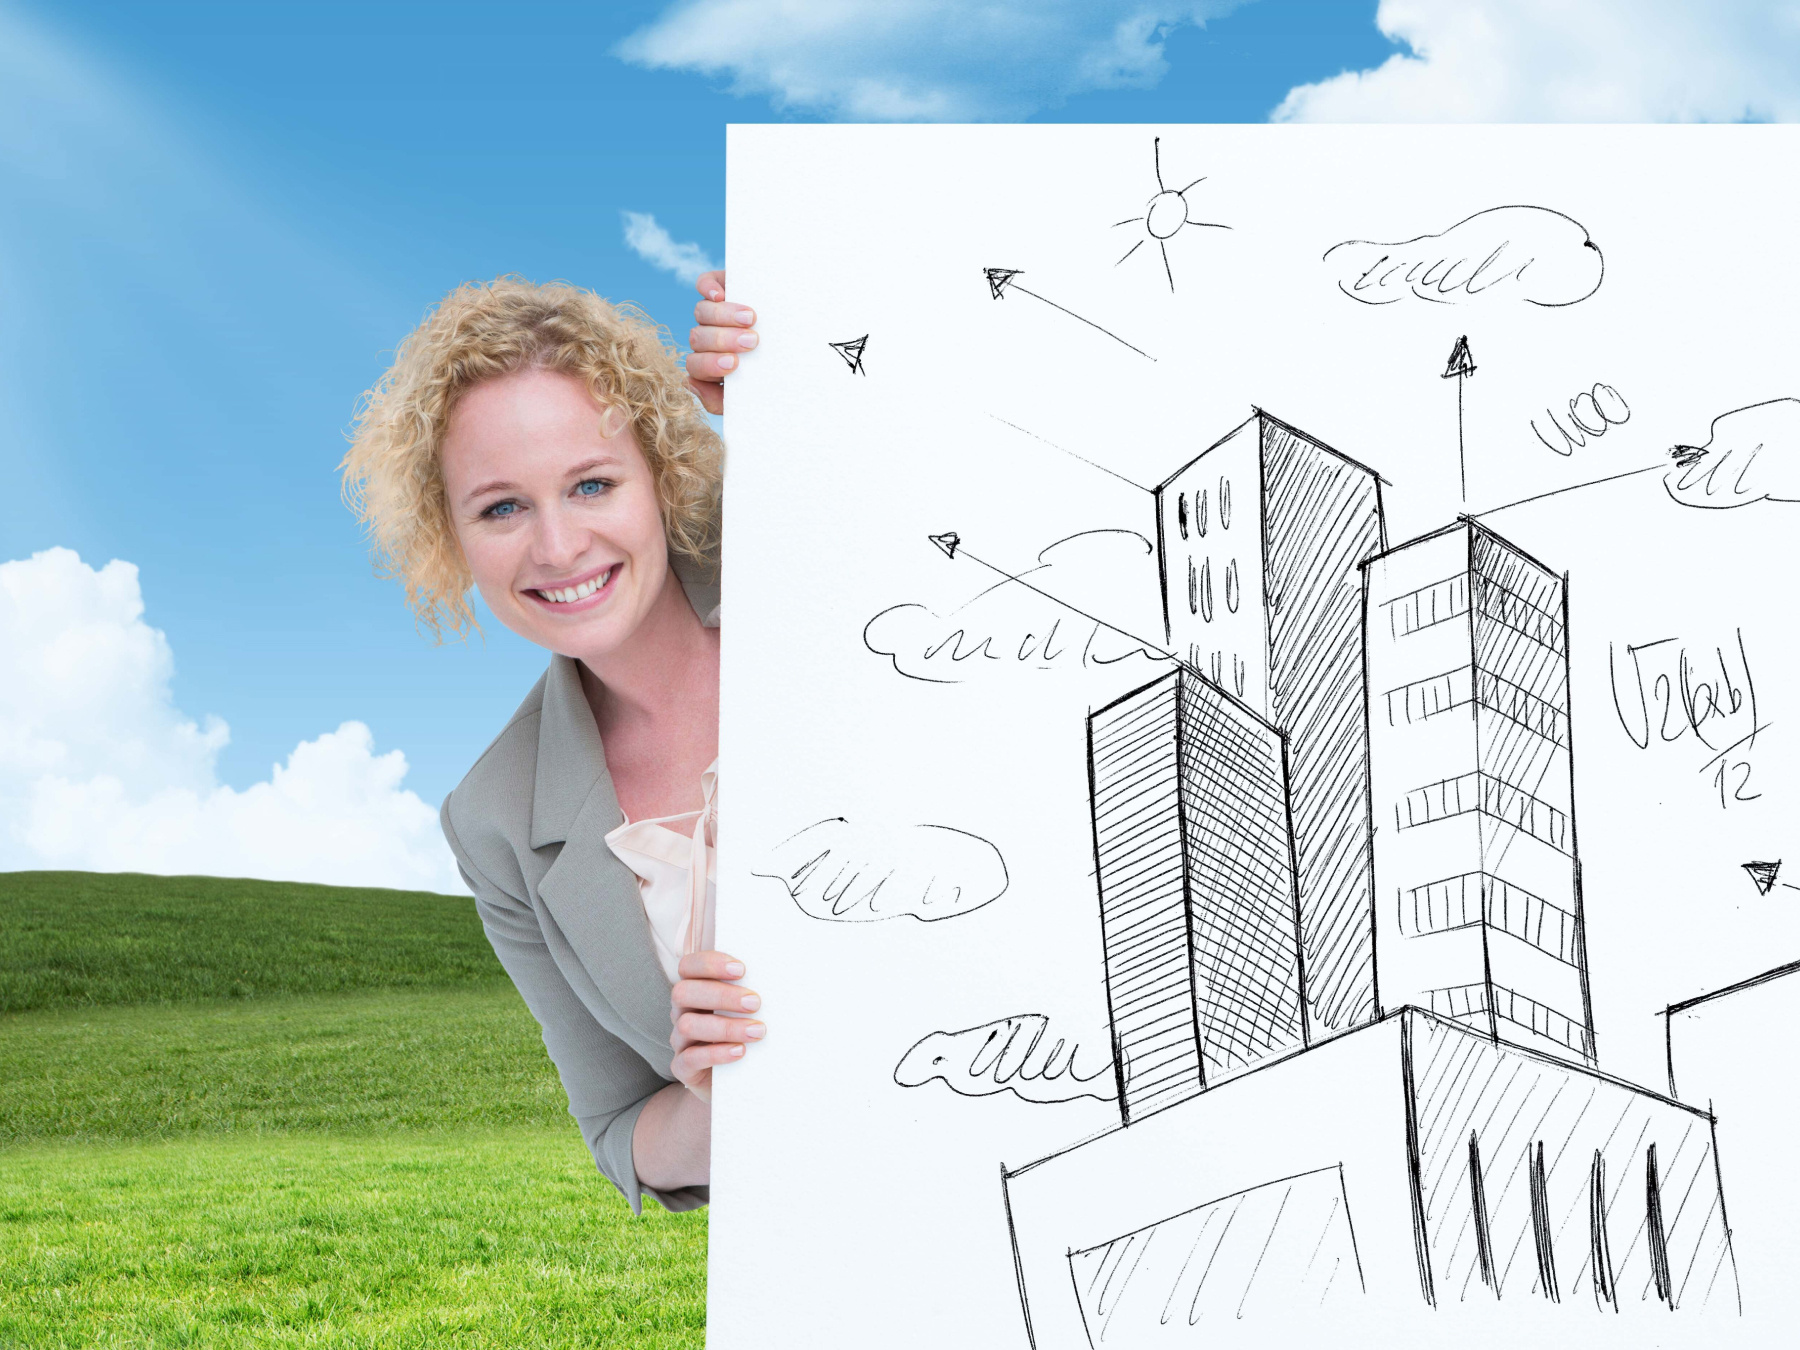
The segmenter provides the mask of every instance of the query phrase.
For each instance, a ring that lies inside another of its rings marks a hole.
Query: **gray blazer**
[[[636,876],[603,841],[622,819],[594,718],[582,691],[577,662],[559,654],[489,748],[442,805],[441,824],[496,954],[542,1028],[543,1041],[568,1095],[569,1106],[600,1169],[639,1213],[645,1192],[673,1211],[707,1204],[707,1186],[663,1192],[640,1185],[632,1161],[632,1134],[647,1098],[671,1082],[671,988],[656,955]],[[716,623],[718,587],[677,568],[695,611]]]

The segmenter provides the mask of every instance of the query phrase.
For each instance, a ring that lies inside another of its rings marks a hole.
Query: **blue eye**
[[[579,483],[576,488],[577,495],[590,498],[602,495],[609,485],[604,480],[590,479]]]
[[[491,518],[506,518],[518,512],[520,504],[511,500],[504,500],[490,506],[481,514]]]

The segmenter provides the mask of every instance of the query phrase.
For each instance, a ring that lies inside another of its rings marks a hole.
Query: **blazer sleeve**
[[[599,1022],[567,982],[551,954],[532,906],[498,887],[476,866],[452,827],[447,799],[439,819],[464,881],[473,894],[487,936],[497,956],[541,1028],[543,1041],[567,1094],[570,1108],[601,1173],[617,1187],[636,1214],[642,1215],[642,1196],[649,1195],[670,1211],[690,1210],[709,1203],[709,1187],[699,1186],[664,1191],[641,1185],[635,1170],[631,1146],[636,1122],[648,1099],[670,1083]]]

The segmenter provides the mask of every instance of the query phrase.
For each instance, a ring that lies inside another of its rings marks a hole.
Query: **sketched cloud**
[[[1706,509],[1727,509],[1765,501],[1800,503],[1800,399],[1781,398],[1734,410],[1714,418],[1709,439],[1704,446],[1677,445],[1670,452],[1676,465],[1665,474],[1664,485],[1670,497],[1682,505]]]
[[[1385,122],[1415,121],[1530,122],[1793,120],[1800,116],[1800,8],[1788,0],[1522,0],[1382,0],[1375,18],[1380,31],[1401,49],[1375,69],[1348,72],[1291,90],[1272,115],[1274,120]]]
[[[801,910],[817,920],[867,923],[906,915],[922,921],[935,921],[973,912],[1003,895],[1010,881],[1000,850],[979,836],[944,825],[892,827],[832,818],[814,824],[781,842],[752,874],[780,882]]]
[[[1049,1019],[1042,1014],[1020,1014],[959,1031],[934,1031],[910,1047],[894,1070],[894,1081],[902,1087],[919,1087],[937,1079],[961,1096],[987,1096],[1009,1091],[1025,1101],[1053,1104],[1086,1096],[1105,1101],[1116,1100],[1116,1082],[1110,1059],[1078,1068],[1081,1048],[1074,1041],[1049,1036]]]
[[[1580,223],[1552,209],[1526,205],[1509,205],[1482,210],[1442,232],[1391,243],[1359,240],[1344,241],[1327,250],[1323,258],[1342,293],[1364,304],[1385,305],[1411,298],[1442,304],[1466,304],[1478,300],[1519,301],[1543,307],[1564,307],[1588,298],[1600,287],[1604,272],[1603,254]]]
[[[872,653],[889,659],[897,673],[918,681],[951,684],[1028,672],[1067,671],[1134,660],[1165,660],[1167,654],[1106,624],[1115,622],[1133,632],[1160,631],[1161,619],[1125,597],[1153,598],[1159,591],[1152,543],[1134,530],[1107,529],[1083,532],[1047,546],[1015,582],[985,571],[985,588],[960,608],[942,616],[921,603],[902,603],[880,611],[864,626],[864,644]]]
[[[677,0],[649,25],[632,34],[616,49],[622,59],[648,68],[691,71],[726,80],[733,94],[768,96],[776,107],[852,120],[937,121],[1017,119],[1086,91],[1154,86],[1167,70],[1163,49],[1168,31],[1185,24],[1201,25],[1240,6],[1246,0],[997,0],[975,5],[962,0],[883,0],[879,5],[847,0]]]

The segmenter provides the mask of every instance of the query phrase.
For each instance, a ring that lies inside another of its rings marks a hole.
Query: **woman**
[[[403,582],[415,613],[433,632],[472,625],[471,583],[503,624],[552,653],[548,671],[442,808],[443,827],[495,951],[534,1015],[597,1165],[639,1213],[645,1192],[676,1211],[708,1201],[711,1073],[765,1033],[757,1009],[742,963],[710,948],[718,709],[717,555],[722,447],[695,400],[722,411],[722,379],[756,343],[752,312],[725,302],[723,272],[703,275],[686,372],[646,316],[570,286],[505,279],[453,291],[399,347],[392,367],[362,401],[344,471],[347,497],[370,528],[380,566]]]

